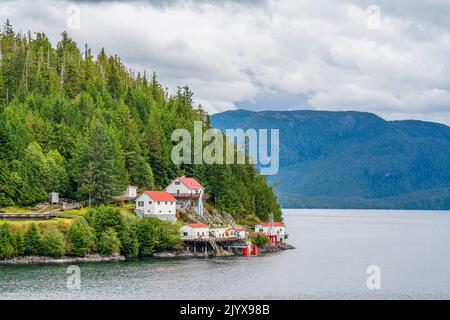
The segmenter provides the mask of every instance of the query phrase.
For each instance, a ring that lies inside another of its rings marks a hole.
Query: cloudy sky
[[[96,51],[104,46],[109,54],[119,54],[126,65],[138,71],[156,72],[161,82],[172,91],[178,85],[189,85],[195,93],[194,99],[212,113],[239,108],[258,110],[276,109],[281,110],[307,109],[328,110],[352,110],[373,112],[387,119],[422,119],[450,124],[450,0],[417,1],[413,0],[361,0],[357,1],[337,0],[197,1],[130,1],[126,2],[104,1],[10,1],[0,0],[0,20],[10,18],[17,31],[45,32],[55,43],[65,29],[81,47],[85,42]]]

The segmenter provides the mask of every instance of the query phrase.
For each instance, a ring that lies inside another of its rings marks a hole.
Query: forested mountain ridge
[[[57,191],[66,197],[83,200],[91,198],[98,203],[107,202],[112,196],[123,193],[127,184],[135,185],[142,189],[162,189],[175,177],[183,174],[195,177],[203,184],[210,195],[209,203],[242,219],[255,213],[261,219],[267,219],[269,213],[274,212],[277,220],[281,220],[281,212],[274,195],[265,178],[259,175],[252,165],[175,165],[170,157],[172,147],[171,134],[176,128],[185,128],[193,133],[193,121],[203,120],[205,129],[209,127],[209,115],[200,108],[193,108],[192,93],[187,86],[181,88],[173,95],[169,95],[157,80],[155,75],[148,81],[146,74],[135,74],[127,69],[118,56],[108,56],[103,49],[96,58],[86,45],[81,51],[75,42],[64,32],[55,49],[44,34],[16,34],[8,21],[4,26],[0,35],[0,206],[17,205],[31,205],[46,199],[48,191]]]
[[[280,128],[280,172],[268,179],[276,186],[276,192],[283,207],[332,208],[376,208],[399,209],[450,209],[450,128],[442,124],[420,121],[387,121],[371,113],[357,112],[300,111],[269,111],[255,112],[244,110],[236,110],[212,115],[211,122],[213,126],[221,129],[232,128]]]

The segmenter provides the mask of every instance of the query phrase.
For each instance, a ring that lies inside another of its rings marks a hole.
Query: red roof
[[[146,191],[146,193],[152,200],[157,201],[170,201],[175,202],[176,200],[170,193],[163,191]]]
[[[245,227],[241,226],[238,226],[234,228],[236,231],[245,231],[246,230]]]
[[[186,177],[182,176],[184,177],[179,177],[175,179],[181,181],[184,185],[190,189],[198,190],[199,189],[203,188],[203,187],[198,181],[193,178]]]
[[[269,222],[261,222],[255,225],[259,225],[265,227],[270,227],[271,225],[271,223]],[[273,221],[272,226],[277,227],[284,227],[286,226],[282,223],[278,222],[274,222]]]
[[[192,228],[208,228],[209,226],[205,224],[201,223],[191,223],[189,224],[185,224],[185,226],[188,226]]]

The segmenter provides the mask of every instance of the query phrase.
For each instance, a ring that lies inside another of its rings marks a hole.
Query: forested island
[[[171,94],[158,82],[155,72],[149,79],[146,74],[127,69],[118,56],[109,56],[103,48],[96,57],[86,44],[81,50],[65,31],[55,48],[44,33],[16,33],[8,20],[1,29],[0,41],[0,210],[20,210],[48,200],[48,192],[57,192],[67,198],[79,201],[89,201],[92,207],[78,214],[75,219],[63,219],[49,223],[0,223],[0,259],[24,255],[76,256],[92,253],[110,254],[119,253],[125,256],[144,256],[159,250],[177,248],[180,244],[176,225],[154,219],[140,219],[120,208],[107,207],[115,195],[121,194],[127,185],[134,185],[143,190],[149,189],[160,190],[176,176],[189,175],[201,181],[209,195],[209,205],[215,209],[228,212],[238,221],[265,221],[272,212],[276,221],[281,221],[281,211],[271,187],[251,164],[238,165],[214,164],[173,164],[170,156],[173,145],[171,134],[176,128],[184,128],[193,132],[193,121],[202,121],[205,129],[210,128],[210,117],[201,106],[194,106],[192,93],[188,86],[179,87],[175,94]]]

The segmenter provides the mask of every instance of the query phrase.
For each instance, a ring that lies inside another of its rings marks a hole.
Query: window
[[[138,201],[138,207],[144,207],[144,201]]]
[[[183,232],[183,236],[188,236],[188,232]]]
[[[158,201],[158,205],[160,205],[160,201]]]
[[[175,185],[180,185],[180,181],[175,181]]]
[[[152,201],[149,201],[149,205],[153,204],[152,203]]]
[[[167,205],[168,203],[166,200],[165,204]]]
[[[180,192],[180,190],[177,190],[177,194],[181,193]]]
[[[259,232],[263,232],[263,229],[261,228],[260,227]]]

